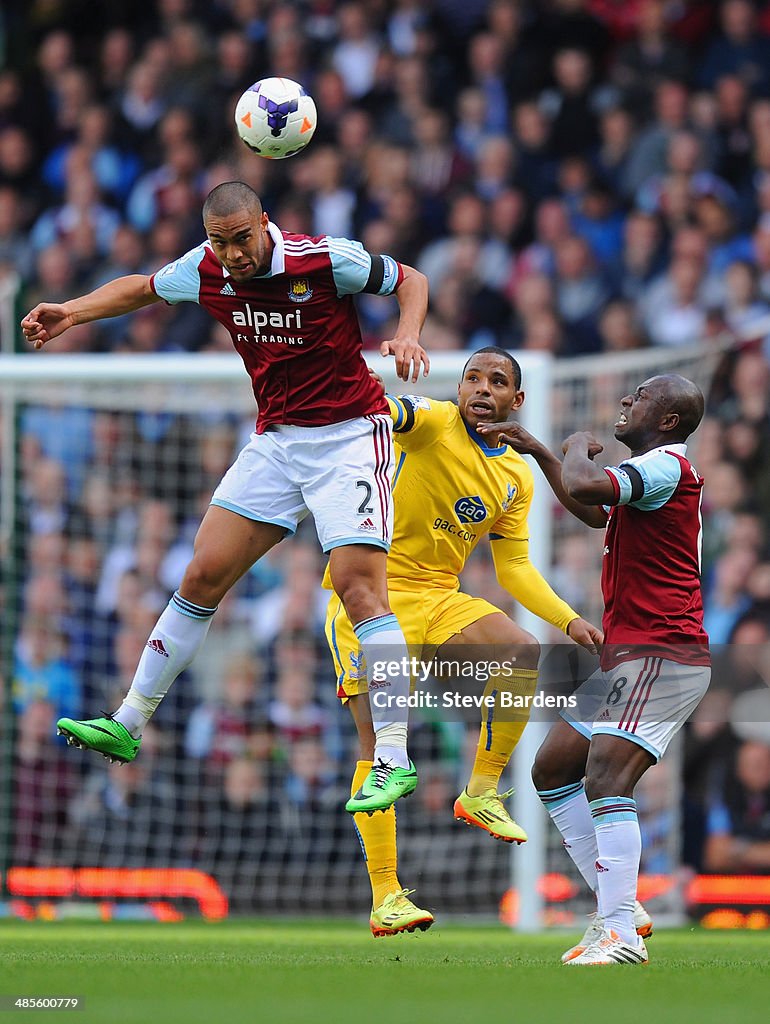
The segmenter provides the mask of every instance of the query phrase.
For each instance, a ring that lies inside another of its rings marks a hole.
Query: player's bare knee
[[[366,579],[354,579],[345,583],[342,589],[337,591],[350,621],[354,625],[364,620],[375,616],[387,614],[390,610],[386,599],[379,593],[379,589]]]
[[[531,777],[536,790],[540,792],[558,789],[573,782],[579,781],[579,775],[576,779],[570,765],[561,762],[552,756],[538,752],[531,770]]]
[[[180,588],[180,592],[185,599],[208,608],[217,605],[229,588],[230,580],[222,571],[222,569],[203,559],[196,557],[191,561],[186,570]]]
[[[601,799],[612,796],[632,796],[635,780],[634,773],[624,766],[609,758],[592,756],[587,767],[585,786],[587,800]]]

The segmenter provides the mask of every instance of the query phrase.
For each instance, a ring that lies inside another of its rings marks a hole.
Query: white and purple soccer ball
[[[252,151],[268,159],[284,159],[295,155],[305,148],[314,134],[317,123],[317,114],[314,101],[301,85],[287,78],[272,77],[258,81],[242,94],[235,108],[235,122],[239,136]]]

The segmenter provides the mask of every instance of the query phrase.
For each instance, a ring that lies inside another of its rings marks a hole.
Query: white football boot
[[[601,936],[604,930],[603,921],[596,912],[589,916],[589,923],[583,936],[579,942],[561,955],[561,962],[566,963],[579,955],[590,945],[597,941]],[[650,937],[653,931],[653,921],[641,903],[637,899],[634,909],[634,922],[637,933],[643,940]]]
[[[640,939],[639,944],[634,946],[621,940],[617,933],[612,930],[604,930],[599,940],[586,947],[582,953],[566,962],[566,966],[615,965],[632,965],[648,963],[648,956],[644,941]]]

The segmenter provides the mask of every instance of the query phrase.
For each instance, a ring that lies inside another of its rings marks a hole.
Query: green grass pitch
[[[86,1002],[82,1010],[65,1014],[75,1024],[262,1024],[326,1024],[374,1024],[378,1022],[451,1024],[511,1022],[533,1024],[596,1024],[605,1021],[656,1024],[751,1024],[770,1020],[770,934],[745,932],[661,931],[649,941],[651,963],[647,967],[579,970],[562,967],[557,960],[573,935],[518,936],[500,927],[473,927],[453,922],[439,923],[426,933],[373,940],[364,925],[345,922],[255,920],[219,923],[189,922],[167,925],[0,922],[0,995],[79,996]],[[7,1011],[0,1012],[0,1021],[61,1019],[65,1011]]]

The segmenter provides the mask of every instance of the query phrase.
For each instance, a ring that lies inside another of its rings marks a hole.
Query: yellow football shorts
[[[410,591],[389,591],[389,602],[404,634],[410,655],[419,659],[425,647],[433,651],[452,636],[487,615],[501,613],[499,609],[487,601],[461,592],[436,588]],[[333,657],[337,679],[337,695],[344,703],[351,696],[369,692],[361,648],[339,597],[333,592],[326,613],[325,634]]]

